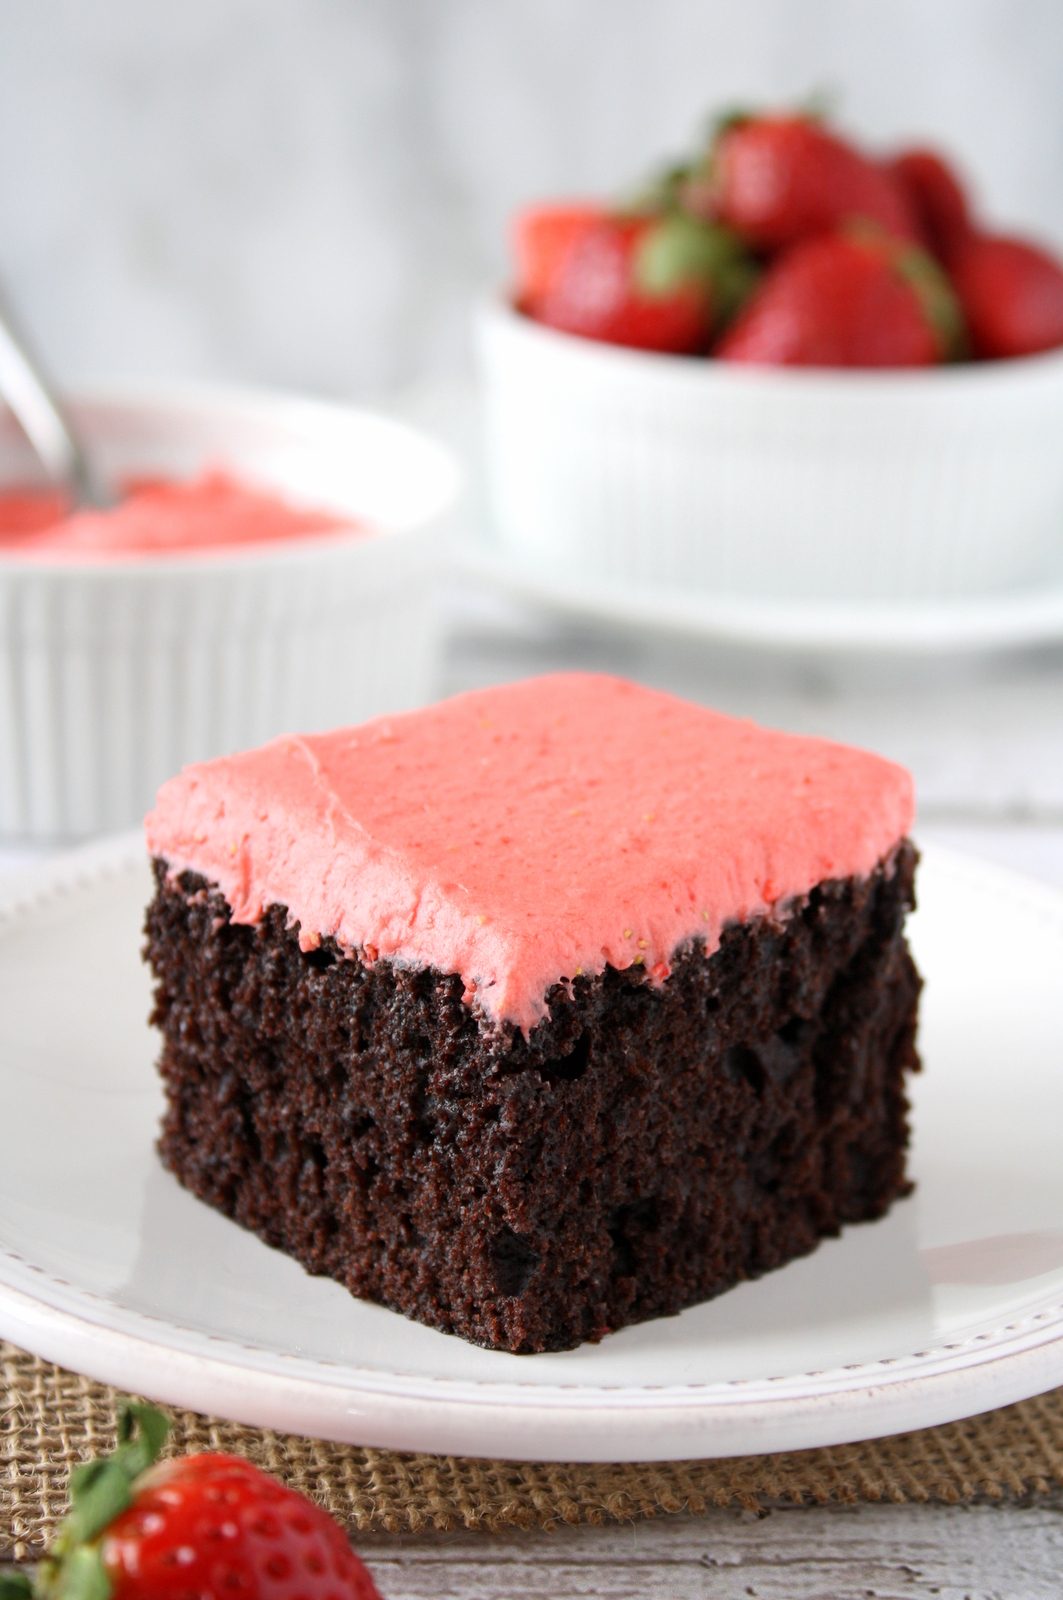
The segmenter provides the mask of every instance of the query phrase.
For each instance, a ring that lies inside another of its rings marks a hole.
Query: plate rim
[[[180,1351],[61,1312],[4,1285],[0,1287],[0,1327],[5,1337],[45,1359],[127,1392],[133,1389],[150,1399],[253,1426],[366,1447],[507,1460],[589,1462],[692,1460],[832,1446],[934,1426],[1025,1399],[1058,1384],[1061,1370],[1060,1337],[1042,1339],[987,1362],[904,1376],[889,1385],[861,1384],[835,1394],[807,1393],[787,1397],[736,1395],[725,1404],[679,1401],[667,1409],[667,1430],[658,1398],[621,1407],[615,1403],[534,1405],[534,1429],[528,1429],[533,1407],[508,1399],[477,1402],[468,1398],[371,1390],[294,1373],[285,1378],[211,1354]],[[971,1371],[983,1379],[972,1397]]]
[[[600,1461],[690,1459],[845,1443],[947,1421],[1030,1396],[1063,1380],[1063,1303],[1034,1306],[999,1327],[909,1354],[814,1372],[685,1385],[540,1384],[385,1372],[274,1351],[127,1308],[67,1281],[6,1248],[0,1250],[0,1333],[43,1357],[120,1387],[134,1387],[154,1399],[231,1416],[237,1421],[371,1446],[534,1460]],[[51,899],[145,867],[146,849],[139,831],[90,844],[33,867],[0,888],[0,922],[9,923]],[[941,845],[923,844],[923,855],[992,886],[1063,925],[1063,891]],[[110,1310],[92,1317],[92,1302]]]

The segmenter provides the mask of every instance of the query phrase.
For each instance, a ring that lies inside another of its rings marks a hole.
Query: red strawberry
[[[722,359],[760,364],[835,367],[891,367],[931,365],[957,352],[962,335],[962,322],[944,274],[925,252],[882,235],[859,232],[814,239],[797,246],[778,260],[717,348]]]
[[[1056,258],[1029,242],[1004,236],[974,235],[961,247],[951,265],[951,277],[967,321],[974,353],[983,358],[1007,358],[1037,353],[1063,345],[1063,268]]]
[[[697,283],[679,282],[667,292],[650,296],[640,293],[634,269],[639,245],[654,224],[640,218],[603,218],[596,228],[576,239],[560,266],[551,289],[537,305],[537,316],[546,324],[568,332],[611,343],[678,353],[691,353],[705,346],[711,327],[711,307],[703,286]]]
[[[519,306],[534,313],[534,307],[551,290],[562,262],[576,240],[594,229],[604,217],[603,208],[589,203],[535,206],[518,213],[512,225],[512,246],[516,272],[515,298]]]
[[[559,265],[551,288],[533,308],[533,314],[550,326],[597,340],[665,352],[693,353],[706,347],[712,328],[726,318],[750,287],[755,271],[738,242],[724,230],[678,213],[666,216],[603,217],[597,226],[575,239]]]
[[[901,153],[888,165],[906,191],[928,246],[939,261],[947,264],[973,231],[968,198],[954,171],[939,155],[928,149],[912,149]]]
[[[715,216],[757,249],[774,250],[835,229],[852,218],[862,218],[901,238],[918,239],[918,226],[907,196],[896,175],[805,116],[758,116],[726,124],[716,141],[705,169],[687,186],[686,203],[699,214]]]
[[[165,1420],[149,1406],[131,1406],[120,1423],[121,1445],[112,1457],[80,1467],[71,1478],[73,1506],[32,1586],[21,1573],[0,1581],[0,1600],[165,1600],[370,1600],[379,1600],[375,1586],[338,1525],[324,1511],[242,1458],[212,1453],[187,1456],[150,1466],[167,1430]],[[140,1437],[131,1437],[134,1419],[140,1423]]]
[[[238,1593],[252,1600],[254,1596],[314,1600],[378,1600],[376,1588],[335,1521],[315,1505],[241,1458],[206,1452],[162,1463],[138,1484],[133,1505],[109,1524],[100,1540],[100,1558],[115,1600],[203,1600]]]

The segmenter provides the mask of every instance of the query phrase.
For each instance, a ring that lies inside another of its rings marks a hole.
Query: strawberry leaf
[[[728,131],[756,119],[758,112],[748,106],[734,105],[722,110],[711,113],[706,120],[706,144],[711,150]]]
[[[646,183],[618,205],[617,210],[620,215],[636,217],[662,215],[676,210],[680,205],[683,192],[690,175],[690,166],[685,163],[675,163],[657,173]]]
[[[0,1573],[0,1600],[32,1600],[33,1590],[29,1577],[25,1572],[20,1570]]]
[[[925,315],[937,334],[944,361],[961,360],[969,354],[968,335],[960,303],[945,272],[927,252],[916,246],[910,246],[898,252],[894,263],[895,269],[915,290]]]
[[[945,271],[930,254],[919,246],[893,237],[877,221],[861,216],[853,216],[842,226],[844,234],[880,254],[916,294],[924,317],[936,334],[939,343],[941,359],[947,362],[968,358],[970,352],[968,334],[960,302]]]
[[[129,1506],[132,1500],[131,1481],[115,1454],[108,1459],[87,1464],[89,1471],[80,1468],[71,1478],[72,1509],[63,1522],[55,1543],[55,1552],[64,1554],[96,1538],[118,1514]]]
[[[111,1584],[102,1563],[99,1548],[82,1546],[69,1553],[60,1566],[54,1591],[57,1600],[110,1600]]]
[[[165,1416],[151,1405],[141,1402],[129,1401],[122,1406],[118,1421],[119,1446],[114,1458],[119,1460],[130,1479],[137,1477],[155,1461],[169,1431],[169,1423]]]
[[[130,1401],[123,1407],[118,1420],[118,1447],[110,1457],[81,1464],[70,1477],[71,1509],[61,1524],[47,1559],[42,1563],[33,1593],[41,1600],[108,1600],[112,1588],[101,1560],[97,1540],[113,1520],[132,1503],[136,1480],[153,1464],[168,1432],[168,1420],[152,1406]],[[0,1600],[25,1600],[25,1593],[9,1595],[0,1595]]]
[[[687,287],[702,290],[714,311],[717,324],[727,319],[749,292],[757,278],[757,268],[736,235],[718,224],[707,223],[679,212],[662,219],[647,230],[638,245],[633,262],[633,278],[639,292],[652,299],[666,297]]]

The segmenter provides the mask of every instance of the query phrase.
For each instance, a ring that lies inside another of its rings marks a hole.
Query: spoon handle
[[[45,469],[50,480],[70,490],[77,504],[103,507],[113,503],[113,496],[95,479],[58,403],[14,329],[6,306],[0,300],[0,393],[19,422]]]

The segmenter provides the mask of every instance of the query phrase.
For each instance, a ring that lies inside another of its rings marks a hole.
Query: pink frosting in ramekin
[[[48,560],[103,562],[126,558],[221,551],[355,531],[354,519],[291,504],[278,493],[242,482],[221,469],[210,469],[187,481],[142,478],[130,481],[120,502],[104,510],[81,509],[68,514],[61,495],[47,491],[0,492],[0,554],[7,552]]]

